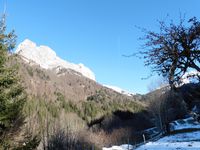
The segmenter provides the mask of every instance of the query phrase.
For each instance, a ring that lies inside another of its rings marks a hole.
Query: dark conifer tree
[[[16,36],[13,31],[8,33],[6,32],[5,15],[2,16],[0,23],[0,149],[6,149],[6,146],[8,146],[9,140],[13,135],[14,134],[18,131],[23,119],[22,111],[26,96],[24,89],[21,85],[21,82],[18,74],[16,65],[10,65],[8,62],[9,59],[13,49],[15,45],[16,37]]]

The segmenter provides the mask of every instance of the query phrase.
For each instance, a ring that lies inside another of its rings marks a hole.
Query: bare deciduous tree
[[[145,65],[152,67],[152,72],[157,72],[158,74],[168,78],[171,88],[175,88],[175,86],[179,81],[184,74],[191,68],[195,70],[200,71],[200,67],[198,66],[200,62],[200,23],[196,17],[192,17],[186,24],[184,19],[181,18],[179,23],[175,24],[172,20],[168,25],[162,21],[159,22],[160,26],[160,32],[149,31],[145,29],[141,30],[145,33],[145,38],[142,38],[145,42],[144,46],[145,50],[140,52],[144,57],[145,61]]]

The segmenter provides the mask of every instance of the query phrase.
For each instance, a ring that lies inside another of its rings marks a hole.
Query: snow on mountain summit
[[[71,69],[77,72],[82,74],[84,76],[93,80],[95,80],[95,76],[93,72],[88,68],[82,64],[74,64],[66,61],[58,57],[55,52],[50,48],[47,46],[42,46],[44,45],[39,46],[35,45],[37,44],[27,39],[18,45],[18,46],[15,52],[16,53],[20,55],[24,59],[29,62],[30,61],[32,61],[41,66],[42,68],[47,69],[52,69],[60,67],[62,68]]]
[[[132,96],[136,94],[122,89],[116,86],[110,85],[102,85],[113,90],[117,92],[128,96]]]

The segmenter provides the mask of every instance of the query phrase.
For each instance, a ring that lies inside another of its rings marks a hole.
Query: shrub
[[[96,149],[93,145],[88,142],[87,142],[82,138],[71,132],[72,131],[67,130],[67,132],[61,129],[58,129],[50,138],[47,142],[47,149],[50,150],[87,150],[94,150]]]

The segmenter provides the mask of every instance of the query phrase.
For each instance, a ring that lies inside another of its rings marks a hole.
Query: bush
[[[50,138],[47,142],[47,149],[50,150],[86,150],[84,149],[91,150],[95,150],[95,147],[88,143],[89,142],[84,141],[84,139],[77,136],[73,133],[70,131],[68,129],[66,133],[63,129],[58,129]]]

